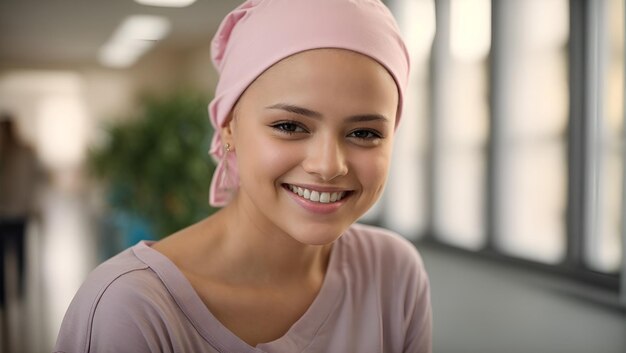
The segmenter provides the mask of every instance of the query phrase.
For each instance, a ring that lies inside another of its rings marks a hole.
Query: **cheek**
[[[254,184],[267,183],[269,179],[276,179],[291,169],[298,163],[298,149],[293,146],[285,146],[285,143],[270,137],[243,137],[241,144],[237,147],[240,176],[242,184]]]
[[[353,160],[353,167],[361,183],[366,190],[373,192],[377,195],[381,193],[385,183],[388,174],[391,158],[391,150],[386,150],[375,153],[364,153],[356,155]]]

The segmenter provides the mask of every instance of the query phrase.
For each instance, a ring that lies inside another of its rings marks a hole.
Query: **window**
[[[438,29],[433,61],[434,73],[433,90],[432,149],[433,153],[431,178],[433,191],[432,206],[432,225],[434,232],[441,240],[467,249],[478,249],[484,246],[486,239],[485,211],[487,142],[489,128],[488,71],[487,61],[491,43],[490,0],[452,0],[445,6],[439,1],[437,11]]]
[[[417,73],[406,101],[409,106],[399,133],[404,139],[396,150],[396,157],[378,220],[391,228],[444,245],[536,265],[547,270],[552,269],[614,288],[619,287],[619,274],[624,272],[624,235],[626,184],[624,145],[624,46],[625,0],[396,0],[387,2],[397,15],[410,46],[420,48],[413,68]],[[434,23],[435,32],[431,48],[427,28]],[[626,275],[621,295],[626,303]]]
[[[499,0],[495,21],[498,27],[492,75],[493,88],[492,119],[494,127],[492,131],[493,145],[493,218],[494,246],[506,254],[553,264],[563,261],[565,254],[567,159],[566,133],[568,114],[567,46],[568,38],[568,5],[566,0]]]

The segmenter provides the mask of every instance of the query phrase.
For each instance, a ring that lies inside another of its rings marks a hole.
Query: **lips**
[[[284,184],[287,189],[301,197],[307,200],[314,202],[326,204],[340,201],[343,198],[350,192],[348,191],[324,191],[306,188],[290,184]]]

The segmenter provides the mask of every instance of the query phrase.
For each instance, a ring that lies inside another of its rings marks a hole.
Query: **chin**
[[[310,229],[303,231],[303,229],[295,230],[288,233],[291,237],[302,244],[316,246],[322,246],[330,244],[337,240],[349,226],[341,227],[333,226],[335,227],[328,227],[311,225],[316,229]]]

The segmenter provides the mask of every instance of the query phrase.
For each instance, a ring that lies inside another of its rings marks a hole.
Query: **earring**
[[[225,143],[224,146],[225,155],[223,156],[222,163],[224,163],[224,166],[222,178],[220,184],[221,187],[227,189],[225,190],[229,190],[231,189],[229,165],[228,157],[228,153],[231,152],[231,147],[230,143]]]

